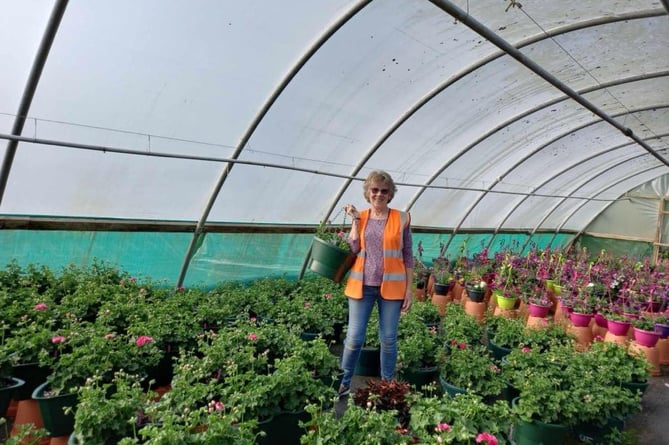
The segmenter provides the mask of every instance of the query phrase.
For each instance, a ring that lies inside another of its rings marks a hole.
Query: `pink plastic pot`
[[[607,326],[608,330],[612,335],[619,336],[627,336],[631,323],[628,321],[611,320],[607,320]]]
[[[634,339],[638,345],[648,347],[654,347],[657,343],[660,337],[658,333],[654,331],[648,331],[644,330],[634,327]]]
[[[574,327],[587,327],[593,317],[593,314],[587,314],[583,313],[571,312],[569,315],[572,323]]]
[[[529,306],[528,311],[530,316],[534,317],[543,318],[547,317],[548,314],[550,310],[550,306],[544,306],[537,304],[533,303],[529,303]]]

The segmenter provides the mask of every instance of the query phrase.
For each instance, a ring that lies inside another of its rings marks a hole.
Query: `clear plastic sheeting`
[[[412,212],[413,227],[450,236],[482,231],[495,238],[506,232],[523,232],[528,243],[586,232],[600,213],[616,207],[625,193],[668,173],[669,128],[669,16],[658,0],[565,0],[560,2],[483,0],[265,1],[75,1],[7,0],[0,3],[0,158],[0,218],[50,219],[79,218],[93,221],[178,222],[191,240],[213,225],[297,227],[335,217],[346,202],[364,207],[360,183],[372,169],[387,169],[400,185],[391,206]],[[213,270],[221,265],[199,260],[203,247],[222,240],[209,233],[197,252],[190,242],[173,256],[193,259],[192,267]],[[53,40],[43,65],[35,65],[41,41]],[[62,19],[49,34],[51,11],[61,8]],[[279,243],[304,258],[304,244]],[[28,95],[31,69],[36,74],[34,95]],[[20,134],[11,133],[26,118]],[[23,103],[26,116],[17,116]]]

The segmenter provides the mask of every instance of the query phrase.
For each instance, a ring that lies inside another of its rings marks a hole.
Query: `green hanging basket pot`
[[[49,396],[45,394],[48,387],[48,382],[44,382],[33,391],[32,398],[37,401],[44,424],[44,428],[46,429],[50,436],[63,436],[70,435],[74,429],[74,413],[71,411],[66,415],[63,408],[70,407],[76,409],[77,402],[78,398],[76,393],[71,393],[54,396]]]
[[[546,423],[534,420],[529,422],[528,421],[518,420],[512,427],[512,439],[516,445],[563,445],[570,442],[571,429],[568,425]],[[512,405],[518,404],[519,398],[513,398]]]
[[[311,258],[309,265],[310,270],[337,283],[341,281],[350,269],[357,255],[328,243],[315,236],[312,243]]]

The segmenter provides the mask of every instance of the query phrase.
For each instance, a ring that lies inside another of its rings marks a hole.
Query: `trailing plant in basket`
[[[327,243],[347,251],[350,251],[350,247],[348,243],[348,235],[346,231],[346,214],[344,214],[344,219],[342,225],[334,224],[331,220],[321,221],[315,232],[315,236]]]

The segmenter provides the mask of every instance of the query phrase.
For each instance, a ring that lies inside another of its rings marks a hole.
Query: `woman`
[[[413,271],[412,239],[409,213],[387,207],[396,192],[396,187],[390,175],[383,171],[371,171],[363,185],[363,194],[371,208],[359,212],[351,203],[345,206],[346,213],[352,217],[352,225],[348,240],[353,253],[358,253],[346,284],[345,294],[348,298],[349,319],[341,366],[344,372],[339,392],[340,398],[349,394],[351,381],[364,342],[368,322],[374,305],[378,305],[379,317],[379,336],[381,347],[381,378],[388,380],[393,378],[396,366],[398,325],[401,312],[408,310],[412,303],[411,283]]]

